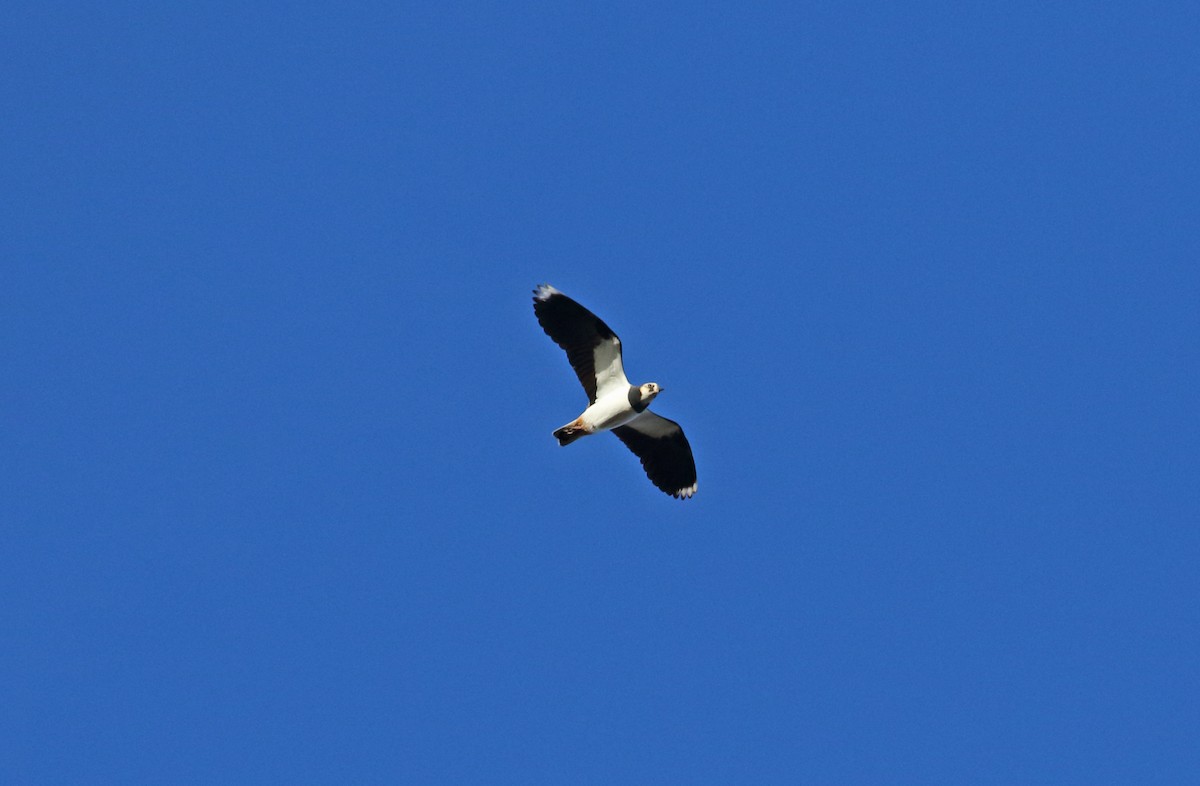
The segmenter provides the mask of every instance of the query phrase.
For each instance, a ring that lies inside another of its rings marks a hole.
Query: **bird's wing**
[[[639,458],[648,477],[657,488],[676,498],[688,498],[697,491],[697,475],[692,451],[681,427],[677,423],[646,410],[624,426],[613,428],[612,432]]]
[[[626,390],[631,386],[623,370],[621,344],[620,340],[604,322],[591,312],[548,284],[541,284],[534,292],[533,307],[539,323],[547,334],[565,351],[592,404],[600,396],[613,389]]]

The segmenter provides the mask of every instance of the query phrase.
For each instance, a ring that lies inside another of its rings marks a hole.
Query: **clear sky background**
[[[1200,11],[1195,3],[142,3],[14,3],[0,23],[0,780],[6,783],[1183,783],[1200,773],[1200,186]],[[544,280],[583,302],[621,334],[629,377],[665,386],[655,410],[682,423],[697,456],[699,495],[683,503],[654,490],[631,454],[610,435],[559,448],[549,434],[587,403],[563,356],[535,323],[529,291]]]

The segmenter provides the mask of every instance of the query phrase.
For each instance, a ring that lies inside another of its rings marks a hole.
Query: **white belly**
[[[627,388],[610,393],[587,408],[581,416],[585,426],[590,431],[602,431],[611,429],[624,424],[631,420],[639,414],[633,410],[629,402]]]

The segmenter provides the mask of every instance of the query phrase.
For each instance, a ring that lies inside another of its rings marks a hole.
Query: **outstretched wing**
[[[645,411],[627,424],[611,429],[613,433],[639,458],[647,475],[656,487],[673,497],[685,499],[693,495],[697,488],[697,473],[691,449],[680,425],[649,411]]]
[[[613,388],[626,389],[631,386],[623,370],[620,340],[604,322],[591,312],[548,284],[541,284],[534,292],[533,308],[539,323],[547,334],[567,353],[568,359],[592,403],[601,395]]]

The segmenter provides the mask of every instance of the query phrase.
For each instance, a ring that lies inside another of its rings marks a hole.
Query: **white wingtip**
[[[688,499],[696,493],[698,484],[695,483],[689,487],[681,489],[675,492],[673,496],[674,496],[680,499]]]
[[[562,294],[560,291],[547,283],[542,283],[534,291],[536,300],[544,301],[556,294]]]

